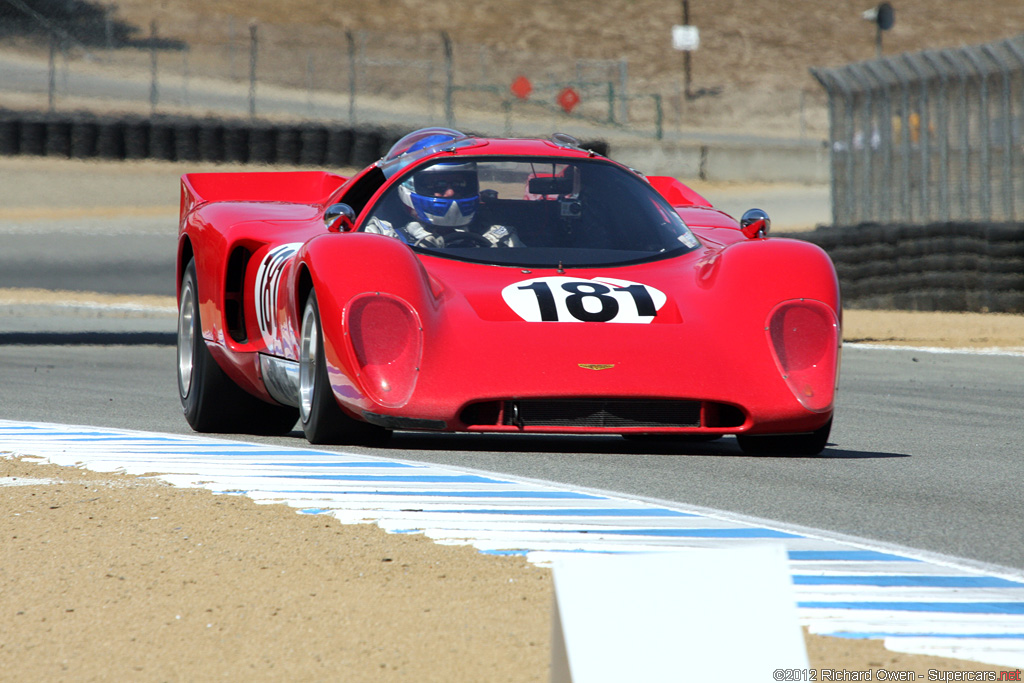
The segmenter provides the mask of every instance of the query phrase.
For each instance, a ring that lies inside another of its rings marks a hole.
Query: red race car
[[[199,173],[182,176],[177,272],[179,278],[178,381],[185,418],[197,432],[287,433],[298,422],[311,443],[381,443],[395,430],[466,432],[613,434],[704,439],[735,434],[744,453],[817,454],[828,444],[840,354],[840,295],[833,264],[822,250],[808,242],[767,237],[769,217],[754,209],[738,223],[674,178],[643,176],[560,135],[548,140],[475,138],[441,127],[407,134],[380,160],[349,179],[326,172]]]

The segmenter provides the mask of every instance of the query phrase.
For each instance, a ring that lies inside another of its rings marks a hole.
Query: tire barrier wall
[[[152,159],[156,160],[341,167],[364,167],[382,157],[407,130],[372,127],[352,127],[322,123],[291,123],[166,116],[106,116],[83,112],[34,113],[0,110],[0,155],[33,155],[81,159],[94,158],[117,160]],[[583,144],[588,148],[607,156],[609,147],[603,140]]]
[[[927,225],[884,225],[871,223],[843,227],[823,226],[810,233],[793,233],[786,236],[807,240],[821,246],[831,257],[836,267],[845,306],[853,308],[942,311],[1024,313],[1024,223],[939,223]]]
[[[109,116],[80,112],[46,114],[0,111],[0,155],[32,155],[82,159],[95,158],[115,160],[152,159],[156,160],[290,165],[365,166],[379,159],[402,133],[381,128],[359,128],[313,123],[275,123],[223,120],[214,118]]]

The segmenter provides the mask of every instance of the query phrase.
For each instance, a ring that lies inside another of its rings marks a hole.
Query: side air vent
[[[225,281],[225,289],[224,312],[227,330],[230,336],[235,342],[244,343],[248,340],[244,315],[244,302],[243,292],[246,268],[252,253],[244,247],[237,247],[231,254],[228,263]]]

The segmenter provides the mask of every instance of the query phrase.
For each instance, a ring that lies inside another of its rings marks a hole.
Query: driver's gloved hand
[[[442,237],[428,230],[420,222],[414,221],[408,224],[405,229],[412,239],[412,243],[418,245],[426,245],[438,248],[444,247],[444,241]]]
[[[510,227],[501,225],[494,225],[482,234],[494,247],[515,247],[522,246],[514,229]]]

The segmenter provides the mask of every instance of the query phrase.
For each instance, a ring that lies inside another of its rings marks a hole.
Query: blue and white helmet
[[[400,184],[399,193],[401,200],[418,221],[426,225],[441,227],[460,227],[470,224],[475,214],[479,200],[479,184],[475,162],[440,162],[418,171]]]

